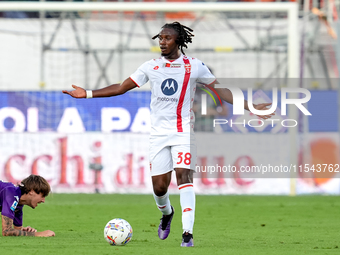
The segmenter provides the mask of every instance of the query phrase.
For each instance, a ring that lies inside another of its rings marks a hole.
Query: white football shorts
[[[174,144],[174,140],[166,136],[150,136],[150,168],[151,176],[154,176],[164,174],[174,170],[175,168],[179,168],[190,169],[195,171],[197,160],[197,148],[194,140],[191,140],[191,143],[181,144]]]

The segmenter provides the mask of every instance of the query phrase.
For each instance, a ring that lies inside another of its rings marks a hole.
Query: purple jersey
[[[23,213],[22,211],[23,205],[18,205],[21,196],[21,192],[20,188],[11,183],[7,182],[0,181],[0,210],[2,215],[7,217],[13,219],[13,224],[16,226],[22,226],[22,217]]]

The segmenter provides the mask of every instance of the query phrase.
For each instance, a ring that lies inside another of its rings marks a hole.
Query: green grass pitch
[[[28,207],[24,209],[24,226],[29,225],[40,230],[50,229],[56,232],[56,236],[48,238],[26,237],[0,237],[0,253],[5,255],[20,254],[42,254],[46,255],[57,254],[65,255],[70,254],[98,254],[102,255],[121,254],[143,254],[147,255],[158,254],[194,254],[199,255],[234,254],[340,254],[340,247],[340,210],[340,198],[336,196],[299,196],[295,197],[277,196],[197,196],[196,216],[194,231],[194,237],[195,247],[189,248],[180,247],[181,237],[181,213],[178,195],[169,196],[175,209],[175,214],[170,235],[167,240],[158,240],[157,229],[161,215],[154,202],[152,195],[119,195],[85,194],[54,194],[46,198],[46,204],[41,204],[34,210]],[[108,221],[120,216],[130,222],[134,231],[132,240],[128,245],[119,247],[111,246],[103,239],[103,228]]]

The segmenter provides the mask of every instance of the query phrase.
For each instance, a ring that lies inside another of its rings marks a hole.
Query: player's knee
[[[154,194],[157,196],[164,196],[167,192],[168,187],[164,184],[156,184],[158,185],[154,185],[153,190],[154,188]]]
[[[193,181],[193,171],[188,169],[176,169],[176,172],[177,184],[180,185],[187,183],[192,183]]]

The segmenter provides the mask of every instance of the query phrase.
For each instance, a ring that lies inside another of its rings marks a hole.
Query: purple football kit
[[[5,216],[11,219],[13,219],[13,224],[16,226],[22,226],[22,217],[23,213],[22,211],[23,205],[18,205],[21,196],[21,192],[20,187],[18,187],[11,183],[7,182],[0,181],[0,209],[1,215]]]

